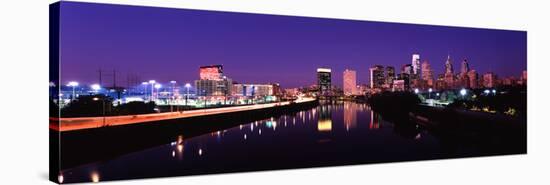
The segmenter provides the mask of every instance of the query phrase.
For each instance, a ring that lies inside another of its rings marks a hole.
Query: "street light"
[[[171,92],[172,90],[171,95],[172,95],[171,98],[170,104],[171,112],[173,112],[173,105],[175,98],[175,87],[176,81],[172,80],[171,82],[170,80],[170,84],[172,84],[172,85],[171,89],[172,88]]]
[[[464,100],[464,97],[467,93],[466,88],[465,90],[464,88],[460,90],[460,93],[462,96]]]
[[[428,89],[429,95],[429,99],[431,99],[431,94],[433,90],[434,89],[430,88]]]
[[[419,89],[417,88],[414,89],[415,94],[418,94],[419,93]]]
[[[155,99],[158,99],[159,97],[160,88],[163,86],[160,84],[156,84],[155,83],[154,88],[158,90],[156,91],[157,93]]]
[[[93,91],[95,91],[96,95],[98,93],[101,88],[102,87],[98,84],[93,84],[90,86]]]
[[[492,92],[495,96],[496,94],[496,89],[493,89]]]
[[[186,90],[186,94],[185,105],[187,108],[187,104],[189,93],[189,89],[191,86],[191,84],[190,83],[186,83],[185,86]]]
[[[75,89],[79,84],[79,83],[75,81],[72,81],[68,83],[67,86],[72,87],[72,100],[74,100],[76,94],[75,93]]]
[[[157,82],[154,80],[149,80],[149,82],[147,83],[151,84],[151,90],[150,101],[153,101],[154,89],[154,84]]]

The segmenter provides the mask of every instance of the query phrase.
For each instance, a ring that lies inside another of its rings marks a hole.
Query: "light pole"
[[[429,94],[429,98],[427,99],[431,99],[431,94],[433,90],[434,89],[430,88],[428,90]]]
[[[101,125],[105,126],[106,124],[106,120],[105,113],[106,115],[105,108],[105,96],[104,94],[101,98],[102,102],[102,114],[103,118],[102,120],[103,124]],[[101,88],[102,87],[98,84],[94,84],[92,85],[91,86],[91,87],[94,91],[99,92],[99,91]],[[100,99],[96,97],[92,99],[95,101],[97,101]]]
[[[202,91],[204,95],[204,108],[206,109],[207,104],[206,100],[207,101],[206,91],[204,90],[202,90]]]
[[[172,84],[171,100],[170,102],[171,112],[173,112],[173,106],[175,94],[174,91],[175,93],[175,87],[176,81],[170,81],[170,84]]]
[[[75,89],[79,84],[79,83],[75,81],[72,81],[68,83],[67,86],[72,87],[72,95],[71,100],[74,100],[76,94],[75,93]]]
[[[190,83],[186,83],[185,85],[186,89],[185,104],[185,107],[187,107],[187,103],[189,94],[189,88],[191,87]]]
[[[147,88],[148,82],[142,82],[143,87],[144,99],[144,100],[147,99],[148,95]]]
[[[161,89],[162,85],[160,84],[156,84],[155,83],[154,88],[158,90],[156,91],[157,93],[155,99],[155,100],[159,98],[160,87]]]
[[[149,80],[149,82],[147,83],[151,84],[151,90],[150,101],[153,101],[154,87],[154,86],[156,82],[155,80]]]

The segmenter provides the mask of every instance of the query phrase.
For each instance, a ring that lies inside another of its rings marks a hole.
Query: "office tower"
[[[380,88],[384,85],[385,81],[384,76],[384,70],[383,66],[379,65],[375,65],[369,69],[370,73],[370,83],[371,89]]]
[[[469,81],[469,87],[474,89],[477,88],[478,88],[478,72],[477,74],[476,70],[470,70],[470,72],[469,70],[467,74]]]
[[[445,69],[444,80],[446,84],[445,87],[448,88],[454,88],[455,86],[455,78],[453,73],[453,69],[452,62],[449,54],[445,63]]]
[[[433,70],[432,70],[430,65],[428,61],[426,60],[422,63],[421,68],[421,72],[422,80],[424,80],[427,84],[429,87],[433,86]]]
[[[413,69],[412,70],[414,75],[418,76],[420,71],[419,72],[420,68],[420,55],[418,54],[413,54],[412,57],[412,62],[411,64]]]
[[[486,88],[492,88],[496,87],[497,76],[493,73],[492,72],[488,72],[483,75],[483,86]]]
[[[356,71],[347,69],[343,72],[343,87],[344,95],[348,96],[357,94],[356,93],[356,89],[357,87],[356,80]]]
[[[202,66],[199,68],[200,80],[223,80],[223,66],[221,65],[211,65],[209,66]]]
[[[460,74],[462,75],[466,75],[470,69],[469,70],[469,65],[466,59],[465,58],[462,62],[461,66],[461,70]]]
[[[393,79],[394,81],[396,76],[395,73],[395,68],[392,66],[387,66],[386,68],[386,72],[385,76],[386,84],[387,84],[391,87],[393,84]]]
[[[327,95],[330,93],[331,89],[331,69],[329,68],[318,68],[317,70],[318,90],[321,95]]]
[[[230,95],[231,91],[232,80],[223,75],[223,65],[212,65],[210,66],[201,66],[199,69],[199,73],[200,79],[195,81],[195,86],[197,90],[196,94],[199,96],[225,96]]]

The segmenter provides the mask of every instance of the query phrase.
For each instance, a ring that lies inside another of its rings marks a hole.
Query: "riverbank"
[[[276,106],[245,110],[227,112],[215,114],[203,114],[184,118],[170,119],[166,119],[155,121],[145,122],[138,124],[126,124],[102,127],[91,129],[83,129],[61,132],[50,128],[50,151],[55,154],[50,156],[54,164],[50,166],[54,172],[93,162],[111,159],[118,156],[171,142],[181,138],[186,139],[212,132],[230,128],[253,121],[264,119],[268,119],[283,115],[294,115],[296,112],[309,109],[318,105],[318,101],[313,99],[305,101],[300,101],[296,103],[288,103]]]

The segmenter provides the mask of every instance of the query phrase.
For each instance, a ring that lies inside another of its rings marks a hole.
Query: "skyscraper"
[[[445,73],[451,73],[451,74],[453,73],[453,69],[452,62],[450,56],[449,54],[445,63]]]
[[[328,95],[331,89],[331,69],[329,68],[318,68],[317,71],[318,89],[320,94],[323,95]]]
[[[372,89],[378,88],[382,88],[382,87],[385,83],[384,73],[384,69],[383,66],[379,65],[375,65],[369,69],[370,73],[370,85]]]
[[[390,88],[393,84],[393,79],[394,81],[396,76],[395,73],[395,68],[392,66],[387,66],[386,69],[385,78],[386,82],[385,82]]]
[[[494,73],[490,72],[483,74],[483,86],[486,88],[492,88],[496,87],[496,83],[497,77]]]
[[[356,79],[356,71],[347,69],[343,72],[343,87],[344,95],[348,96],[357,94],[356,93],[356,86],[357,88]]]
[[[223,75],[223,65],[212,65],[210,66],[200,66],[199,71],[200,79],[195,81],[195,86],[197,90],[197,96],[225,96],[230,95],[231,91],[232,84],[232,80]]]
[[[446,84],[446,88],[454,88],[454,78],[452,62],[449,54],[445,63],[445,69],[444,80]]]
[[[420,55],[418,54],[413,54],[412,57],[412,62],[411,64],[413,68],[412,70],[414,75],[419,75],[420,65]]]
[[[461,70],[460,74],[462,75],[466,75],[470,69],[469,70],[469,65],[466,59],[465,58],[462,62],[461,66]]]
[[[429,63],[426,59],[422,64],[421,67],[421,72],[422,80],[426,81],[426,82],[430,87],[433,86],[433,72]]]
[[[467,73],[468,75],[469,83],[469,87],[474,89],[477,88],[478,88],[478,72],[477,74],[476,70],[471,70]]]

